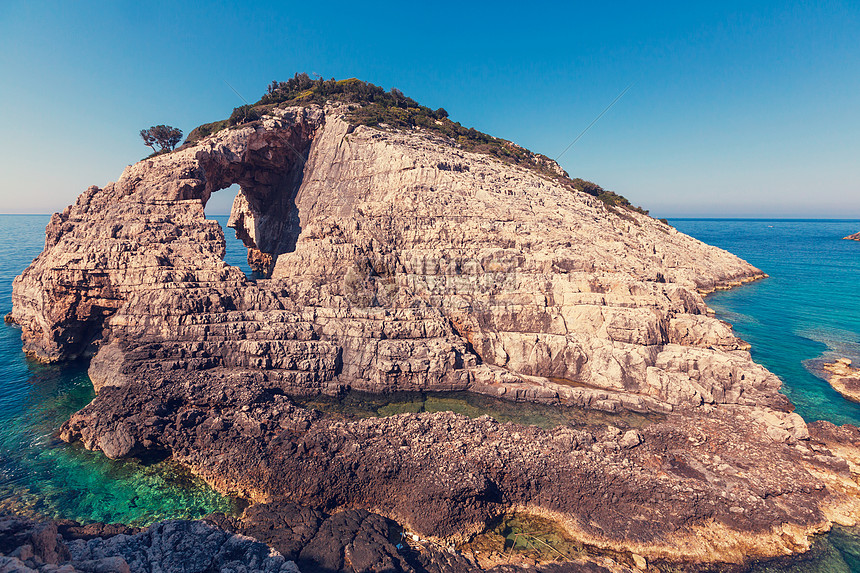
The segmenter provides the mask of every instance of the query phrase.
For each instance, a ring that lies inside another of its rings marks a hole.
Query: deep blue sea
[[[782,379],[783,389],[805,419],[860,424],[860,405],[846,401],[815,374],[821,360],[844,356],[860,363],[860,242],[841,240],[845,236],[860,230],[860,221],[674,219],[669,222],[682,232],[735,253],[768,273],[771,277],[733,290],[710,294],[706,300],[719,317],[732,323],[738,335],[752,344],[752,356]],[[238,502],[220,495],[181,469],[167,462],[146,465],[136,461],[112,461],[76,445],[64,444],[55,435],[61,423],[91,400],[94,395],[83,364],[48,366],[27,361],[21,350],[19,329],[3,323],[0,329],[0,512],[12,510],[42,517],[143,524],[170,517],[198,517],[213,511],[234,512]],[[46,215],[0,215],[0,314],[11,311],[11,282],[43,248]],[[836,528],[832,534],[820,538],[811,554],[788,563],[759,565],[754,571],[839,572],[860,571],[860,529]],[[226,216],[216,217],[228,235],[227,262],[248,271],[245,249],[226,226]]]
[[[727,291],[716,292],[706,298],[707,304],[716,311],[718,317],[731,323],[739,336],[752,344],[752,357],[783,380],[783,390],[796,406],[798,412],[808,421],[823,419],[839,424],[848,423],[860,425],[860,404],[847,401],[818,376],[821,362],[839,357],[849,358],[860,365],[860,242],[843,240],[845,236],[860,231],[860,220],[775,220],[676,219],[669,222],[680,231],[734,253],[767,273],[769,278]]]

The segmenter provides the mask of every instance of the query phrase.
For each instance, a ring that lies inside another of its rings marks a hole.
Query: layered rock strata
[[[211,369],[239,378],[255,375],[292,394],[337,393],[348,387],[371,391],[468,389],[526,399],[560,400],[594,407],[668,411],[680,404],[725,403],[787,405],[776,391],[780,381],[753,362],[729,326],[709,316],[699,292],[758,278],[763,273],[724,251],[704,245],[647,216],[625,211],[621,217],[593,198],[530,171],[505,165],[487,156],[459,151],[448,142],[427,135],[391,133],[350,125],[334,110],[290,108],[259,125],[221,132],[191,147],[130,166],[116,184],[90,189],[48,225],[45,250],[15,283],[12,320],[22,326],[25,350],[38,359],[50,361],[94,355],[90,374],[97,388],[167,371]],[[223,262],[224,241],[216,222],[204,218],[203,208],[211,193],[237,182],[242,187],[230,219],[255,261],[267,260],[268,279],[252,282]]]
[[[10,320],[22,326],[25,350],[46,362],[91,356],[90,375],[99,395],[63,428],[63,437],[117,458],[162,449],[224,491],[239,492],[258,502],[295,501],[329,511],[342,507],[371,509],[426,537],[462,540],[504,511],[527,511],[551,517],[587,543],[658,558],[736,561],[804,549],[808,534],[857,519],[857,487],[846,461],[809,441],[805,425],[779,390],[780,380],[750,359],[747,345],[711,315],[700,295],[762,277],[764,273],[725,251],[701,243],[648,216],[603,204],[551,177],[458,148],[455,143],[423,131],[397,132],[350,125],[343,107],[275,109],[261,122],[219,132],[194,145],[129,166],[117,182],[89,190],[48,225],[45,250],[15,282]],[[667,419],[638,431],[607,428],[545,430],[447,414],[411,414],[371,420],[339,420],[294,405],[289,395],[338,394],[348,389],[376,392],[468,390],[516,401],[541,401],[611,411],[661,412]],[[210,194],[238,182],[240,188],[229,222],[248,248],[257,281],[224,264],[224,234],[203,212]]]

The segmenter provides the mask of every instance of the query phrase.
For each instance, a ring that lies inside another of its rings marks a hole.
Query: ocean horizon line
[[[680,217],[674,216],[662,217],[668,220],[689,221],[699,220],[706,221],[747,221],[751,222],[764,221],[791,222],[860,222],[860,218],[805,218],[783,217],[773,217],[761,216],[753,217],[689,216]],[[49,216],[56,212],[26,213],[10,213],[0,212],[0,216]],[[213,217],[230,216],[229,212],[223,213],[205,213],[209,217]],[[659,219],[661,217],[653,217]]]
[[[841,222],[845,223],[860,222],[860,218],[813,218],[757,217],[664,217],[668,220],[687,221],[737,221],[760,222]]]

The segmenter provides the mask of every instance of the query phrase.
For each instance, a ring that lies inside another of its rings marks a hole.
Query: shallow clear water
[[[860,425],[860,405],[846,400],[813,372],[819,360],[846,357],[860,364],[860,242],[843,240],[843,236],[860,231],[860,221],[712,220],[670,220],[678,230],[738,255],[767,273],[771,277],[735,289],[713,293],[706,298],[707,304],[716,311],[717,316],[733,324],[736,334],[752,344],[752,357],[782,379],[784,391],[807,421],[824,419],[838,424],[849,423]]]
[[[111,461],[99,453],[86,451],[78,445],[68,445],[55,437],[60,425],[74,412],[86,405],[93,397],[93,389],[83,364],[56,366],[42,365],[27,360],[21,350],[20,329],[4,323],[0,326],[0,511],[10,510],[46,518],[64,518],[85,521],[121,522],[142,525],[165,518],[182,517],[197,518],[213,511],[233,512],[237,502],[219,494],[181,468],[168,462],[146,465],[136,461]],[[11,282],[42,249],[48,216],[0,215],[0,310],[4,315],[11,310]]]
[[[296,402],[306,407],[317,409],[330,415],[351,418],[384,417],[403,413],[434,412],[450,411],[473,418],[488,414],[501,423],[511,422],[523,425],[533,425],[548,429],[563,425],[581,427],[612,425],[624,429],[642,427],[665,417],[657,414],[642,415],[631,412],[616,414],[565,406],[530,403],[519,403],[488,396],[465,392],[426,393],[422,392],[400,392],[381,395],[352,391],[336,398],[324,396],[309,398],[295,398]]]

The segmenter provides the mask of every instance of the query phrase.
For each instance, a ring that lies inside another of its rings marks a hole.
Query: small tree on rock
[[[159,151],[173,150],[182,138],[183,132],[177,128],[165,125],[158,125],[140,131],[140,135],[146,145],[152,148],[154,152]],[[161,149],[156,151],[155,145],[158,145]]]

